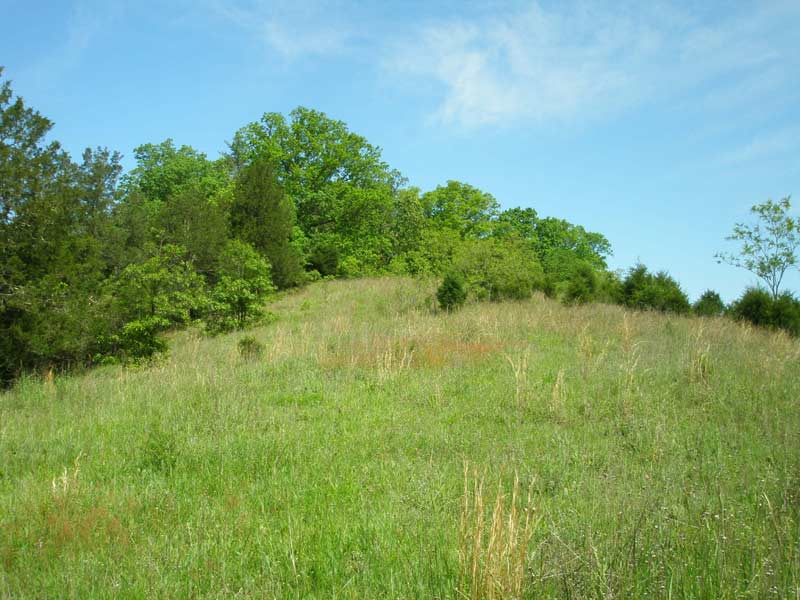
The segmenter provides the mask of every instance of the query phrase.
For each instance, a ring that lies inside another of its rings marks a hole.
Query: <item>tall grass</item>
[[[521,496],[519,480],[516,474],[509,500],[500,488],[496,494],[493,508],[487,521],[486,508],[485,478],[469,471],[469,465],[465,463],[464,472],[464,487],[459,535],[460,595],[471,600],[484,600],[521,599],[526,589],[526,565],[528,558],[528,549],[537,520],[534,516],[530,490],[526,500]]]
[[[208,338],[193,329],[173,335],[169,357],[145,368],[102,367],[80,377],[30,377],[0,396],[0,598],[115,598],[458,598],[462,597],[591,598],[800,598],[800,345],[796,340],[725,320],[670,317],[599,305],[565,308],[540,296],[525,302],[469,305],[449,315],[430,311],[435,285],[400,279],[323,282],[277,298],[269,307],[278,321],[248,332]],[[262,353],[240,354],[240,340],[245,346],[263,347]],[[526,512],[529,487],[536,512]],[[465,565],[477,565],[474,576],[465,576]],[[464,462],[471,465],[465,490]]]

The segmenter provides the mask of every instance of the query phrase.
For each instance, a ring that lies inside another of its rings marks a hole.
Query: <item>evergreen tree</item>
[[[712,290],[706,290],[692,307],[696,315],[703,316],[720,316],[724,314],[726,308],[724,303],[718,293]]]
[[[273,281],[277,288],[282,289],[296,285],[301,282],[303,271],[300,257],[295,247],[291,244],[294,224],[294,209],[277,179],[273,165],[265,158],[257,157],[238,174],[230,210],[231,229],[234,236],[251,245],[264,255],[271,265]]]
[[[444,278],[442,283],[438,289],[436,294],[439,305],[443,310],[450,312],[462,306],[466,300],[466,291],[464,285],[463,278],[459,275],[455,273],[448,273]]]

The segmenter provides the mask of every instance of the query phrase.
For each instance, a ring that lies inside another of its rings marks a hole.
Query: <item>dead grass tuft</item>
[[[490,519],[486,519],[486,509],[492,505],[485,493],[485,480],[474,468],[470,474],[469,464],[464,465],[464,487],[459,535],[459,553],[460,569],[459,596],[473,600],[505,600],[522,598],[526,587],[525,567],[529,545],[537,522],[531,500],[531,487],[525,500],[521,497],[519,478],[515,475],[511,498],[507,498],[501,487],[496,494]]]

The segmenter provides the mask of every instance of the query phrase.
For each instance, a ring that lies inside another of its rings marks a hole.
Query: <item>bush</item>
[[[718,293],[712,290],[706,290],[693,306],[693,311],[700,316],[720,316],[724,314],[726,307]]]
[[[648,272],[644,265],[639,264],[631,269],[622,286],[622,299],[624,304],[633,308],[658,310],[664,312],[687,313],[691,307],[687,296],[680,286],[670,275],[663,271],[654,275]]]
[[[239,340],[238,345],[239,354],[243,359],[248,360],[254,359],[259,357],[262,355],[264,347],[254,336],[246,336]]]
[[[121,351],[125,358],[135,360],[147,360],[167,349],[167,343],[156,335],[169,327],[170,323],[166,318],[155,316],[150,316],[126,323],[122,328],[121,333],[116,337]]]
[[[730,313],[734,318],[747,321],[757,326],[766,327],[784,330],[793,335],[800,336],[800,301],[786,291],[775,299],[766,290],[759,288],[748,288],[731,306]]]
[[[788,292],[784,292],[777,297],[773,302],[772,308],[770,316],[771,326],[781,329],[794,336],[800,336],[800,301]]]
[[[238,241],[230,241],[221,257],[218,272],[220,279],[211,291],[208,312],[206,316],[206,330],[210,333],[217,333],[241,329],[258,320],[263,314],[260,305],[274,288],[271,282],[269,261],[248,244]]]
[[[747,321],[758,326],[768,326],[770,319],[769,315],[772,302],[772,298],[768,292],[760,288],[748,288],[731,306],[730,313],[734,318]]]
[[[437,291],[436,297],[440,307],[444,310],[449,312],[458,308],[463,305],[466,299],[466,292],[464,286],[463,279],[456,274],[450,273],[445,276],[443,281]]]
[[[577,266],[569,280],[564,297],[565,302],[571,304],[583,304],[594,300],[597,292],[598,283],[595,271],[590,265],[584,263]]]
[[[515,240],[482,239],[466,242],[459,250],[454,261],[455,270],[464,278],[468,293],[478,299],[487,299],[493,301],[508,299],[523,299],[530,298],[534,290],[544,287],[544,274],[541,266],[533,251],[522,242]]]
[[[312,270],[316,270],[323,277],[337,274],[339,268],[340,254],[339,246],[336,240],[331,238],[323,237],[315,241],[308,257],[308,267]]]

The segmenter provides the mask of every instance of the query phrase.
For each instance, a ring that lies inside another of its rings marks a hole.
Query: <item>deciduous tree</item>
[[[788,196],[777,202],[771,200],[752,206],[750,211],[757,219],[755,224],[736,223],[732,235],[725,238],[730,241],[738,242],[741,246],[738,253],[721,252],[716,255],[718,261],[748,270],[764,282],[774,299],[778,299],[782,282],[787,271],[798,266],[797,250],[800,245],[800,232],[797,219],[789,214],[792,207]]]

